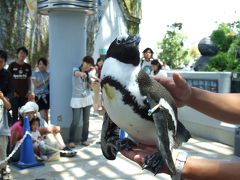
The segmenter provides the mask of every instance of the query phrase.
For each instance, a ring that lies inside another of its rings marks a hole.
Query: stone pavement
[[[119,180],[144,180],[148,179],[155,180],[160,179],[167,180],[171,179],[168,175],[164,174],[155,176],[149,172],[141,169],[141,167],[125,158],[119,153],[116,160],[112,161],[106,160],[102,154],[99,143],[98,142],[101,130],[102,122],[102,116],[95,117],[91,116],[90,119],[90,130],[89,139],[92,143],[90,146],[86,147],[79,145],[74,149],[78,152],[76,157],[70,158],[61,157],[59,161],[48,162],[43,166],[21,170],[19,170],[11,166],[10,167],[12,172],[11,179],[18,180],[60,180],[64,179],[69,180],[73,180],[77,179],[84,180],[106,180],[110,179]],[[189,142],[183,145],[182,149],[186,150],[193,156],[206,158],[210,158],[222,160],[240,160],[240,158],[233,155],[233,148],[226,145],[211,141],[199,138],[191,138]]]

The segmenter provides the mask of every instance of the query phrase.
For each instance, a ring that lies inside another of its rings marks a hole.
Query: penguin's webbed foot
[[[131,150],[134,145],[137,145],[134,142],[127,138],[125,138],[122,140],[117,137],[113,137],[115,136],[109,138],[104,146],[104,155],[107,159],[111,160],[115,160],[116,158],[117,153],[122,150],[124,149]]]
[[[101,142],[101,146],[104,156],[109,160],[115,160],[116,158],[117,153],[119,152],[118,143],[117,143],[119,140],[118,136],[112,136],[108,138],[106,138],[108,139],[103,142],[103,139]]]
[[[149,155],[147,155],[144,159],[143,169],[146,169],[153,173],[155,175],[159,173],[160,173],[160,168],[164,166],[165,164],[164,160],[160,154],[161,153],[157,152],[156,153]]]
[[[127,138],[125,138],[121,140],[119,139],[117,142],[117,146],[119,151],[126,149],[127,150],[131,150],[133,146],[136,146],[136,143],[135,143],[131,140]]]

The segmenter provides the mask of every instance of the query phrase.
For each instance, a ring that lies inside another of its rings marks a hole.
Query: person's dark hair
[[[150,51],[152,55],[153,54],[154,54],[153,50],[151,48],[147,47],[148,48],[144,49],[143,53],[147,53],[145,52]]]
[[[96,66],[98,66],[98,64],[101,60],[102,61],[104,60],[100,57],[97,59]]]
[[[0,58],[4,59],[5,61],[6,63],[7,61],[8,56],[6,51],[2,50],[0,50]]]
[[[83,62],[85,62],[91,64],[93,67],[94,65],[94,59],[90,56],[86,56],[83,58]],[[90,82],[89,74],[90,73],[86,71],[85,73],[87,74],[87,81]],[[82,63],[80,67],[79,66],[79,70],[80,72],[83,65]]]
[[[83,58],[83,62],[90,63],[88,64],[94,65],[94,59],[90,56],[86,56]]]
[[[41,62],[46,66],[48,65],[48,60],[44,57],[40,57],[42,58],[39,58],[37,62],[39,66],[40,61]]]
[[[157,71],[154,72],[154,75],[158,73],[161,68],[162,70],[162,66],[158,59],[155,59],[151,61],[152,66],[153,65],[157,65],[158,67]]]
[[[27,56],[28,54],[28,49],[26,47],[22,46],[23,47],[19,47],[17,50],[17,54],[21,51],[25,52]]]
[[[32,124],[35,122],[37,122],[40,128],[40,119],[38,117],[34,117],[30,122],[30,128],[32,131]]]

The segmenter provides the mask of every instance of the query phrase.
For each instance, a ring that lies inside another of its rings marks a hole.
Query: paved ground
[[[71,180],[79,179],[84,180],[106,180],[110,179],[119,180],[144,180],[149,179],[153,180],[162,179],[167,180],[171,178],[165,174],[154,176],[146,170],[142,170],[138,165],[124,158],[120,153],[115,161],[109,161],[104,158],[101,152],[100,146],[97,142],[99,138],[102,122],[102,116],[96,117],[91,116],[90,121],[90,141],[93,143],[88,147],[84,147],[79,145],[74,149],[78,152],[76,157],[72,158],[62,158],[58,161],[51,162],[45,163],[44,166],[22,170],[19,170],[11,166],[10,166],[12,173],[12,179],[17,180],[23,179],[26,180],[38,180],[42,179],[51,180],[60,180],[64,179]],[[182,148],[189,152],[192,156],[228,160],[240,160],[240,158],[233,155],[233,148],[216,142],[214,142],[199,138],[192,138],[189,142],[185,144]]]

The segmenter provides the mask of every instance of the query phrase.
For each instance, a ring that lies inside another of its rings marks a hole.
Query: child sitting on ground
[[[40,121],[38,118],[33,118],[30,122],[30,126],[31,130],[32,140],[33,144],[34,152],[42,158],[40,159],[47,160],[48,160],[48,155],[49,155],[53,152],[49,149],[48,149],[46,145],[44,139],[45,141],[46,136],[41,136],[40,131],[39,133]]]

